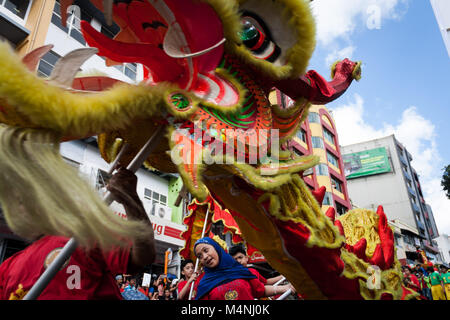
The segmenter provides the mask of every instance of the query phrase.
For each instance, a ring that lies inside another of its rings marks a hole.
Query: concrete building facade
[[[442,260],[437,244],[433,239],[439,236],[431,209],[425,202],[417,172],[411,165],[412,157],[405,147],[393,135],[386,137],[341,147],[347,172],[346,173],[349,192],[353,204],[358,207],[370,209],[376,211],[379,205],[383,206],[385,212],[390,222],[396,223],[402,234],[406,259],[401,262],[406,263],[421,262],[421,258],[418,254],[419,250],[423,250],[429,260],[437,262]],[[355,170],[353,161],[356,157],[359,162]],[[364,166],[368,168],[370,163],[371,168],[364,173]],[[354,174],[360,170],[360,175]]]
[[[344,173],[344,168],[338,136],[333,118],[326,106],[320,105],[311,105],[307,119],[301,125],[296,135],[288,143],[288,148],[294,153],[299,156],[314,154],[320,157],[320,163],[316,166],[308,173],[304,175],[304,180],[311,189],[317,189],[322,186],[326,186],[326,192],[323,203],[322,210],[326,211],[330,207],[334,207],[338,215],[342,215],[352,208],[348,194],[347,183]],[[280,105],[284,108],[288,107],[293,103],[290,98],[278,91],[273,91],[270,96],[271,103]]]
[[[441,255],[443,260],[447,265],[448,266],[450,266],[450,236],[446,234],[441,234],[437,239],[436,237],[436,241],[440,250]]]
[[[80,18],[89,22],[93,28],[112,39],[118,33],[119,27],[115,24],[109,26],[106,22],[102,13],[87,0],[75,0],[68,15],[67,26],[62,25],[59,0],[25,0],[21,1],[5,0],[0,0],[0,38],[9,42],[20,57],[41,46],[49,44],[54,45],[53,49],[45,55],[39,64],[37,72],[41,76],[49,76],[57,60],[71,51],[77,49],[87,47],[80,30]],[[82,65],[81,71],[86,73],[99,72],[122,81],[132,83],[141,81],[143,77],[143,66],[138,64],[129,64],[106,66],[106,60],[102,57],[94,55]]]

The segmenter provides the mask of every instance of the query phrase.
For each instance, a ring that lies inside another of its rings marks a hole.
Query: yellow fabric
[[[375,212],[369,210],[363,209],[353,209],[346,214],[338,218],[339,221],[341,221],[344,231],[347,243],[353,246],[361,239],[364,238],[367,240],[366,257],[372,257],[376,247],[380,243],[380,239],[377,230],[378,223],[379,217]]]
[[[433,300],[447,300],[445,296],[444,291],[441,285],[435,285],[431,287],[432,294],[433,298]]]
[[[445,287],[445,292],[447,300],[450,300],[450,284],[446,284],[444,285]]]

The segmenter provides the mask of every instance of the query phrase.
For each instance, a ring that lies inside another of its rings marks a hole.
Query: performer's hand
[[[188,282],[189,283],[195,282],[198,277],[198,273],[196,272],[194,272],[189,279]]]
[[[139,198],[136,191],[137,183],[137,178],[135,174],[125,168],[120,167],[110,180],[107,186],[108,191],[109,191],[113,194],[116,201],[123,204],[131,204],[130,201],[135,201]]]

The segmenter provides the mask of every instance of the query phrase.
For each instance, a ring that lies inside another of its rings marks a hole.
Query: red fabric
[[[382,206],[379,206],[377,212],[379,216],[379,233],[381,244],[385,268],[388,269],[393,266],[395,249],[394,246],[394,236],[392,230],[388,225],[387,218],[385,214]]]
[[[123,299],[113,275],[126,273],[129,257],[129,250],[116,250],[103,254],[98,250],[93,250],[87,253],[77,248],[63,269],[57,273],[53,279],[38,298],[40,300],[84,300],[107,299]],[[9,299],[21,285],[27,293],[45,270],[45,261],[47,257],[53,250],[64,247],[69,239],[63,237],[47,236],[38,240],[23,250],[15,254],[0,265],[0,299],[5,300]],[[80,288],[69,289],[67,283],[74,284],[73,280],[78,273],[80,277]]]
[[[336,249],[331,249],[314,247],[310,248],[306,247],[305,243],[309,237],[309,233],[308,229],[299,223],[295,223],[291,221],[282,221],[273,219],[282,237],[286,249],[289,254],[301,264],[310,277],[317,285],[326,297],[330,299],[362,299],[359,290],[359,284],[357,279],[353,280],[340,276],[344,268],[344,264],[340,257],[340,248]]]
[[[326,97],[330,97],[337,92],[336,91],[332,86],[329,85],[329,84],[321,75],[314,70],[311,70],[307,72],[306,77],[310,81],[312,89],[311,95],[311,99],[309,100],[312,100],[317,96],[319,92],[324,96]]]
[[[418,287],[419,288],[417,288],[413,286],[409,286],[407,287],[417,292],[419,292],[420,288],[420,284],[418,278],[414,274],[410,274],[409,277],[411,281],[414,285]]]
[[[178,283],[177,292],[179,297],[180,293],[186,285],[187,283],[187,281],[186,280],[182,280]],[[189,294],[186,294],[182,300],[188,300],[188,298]]]
[[[199,300],[253,300],[256,298],[260,298],[264,296],[265,290],[264,284],[260,280],[256,279],[247,280],[241,279],[237,279],[225,284],[219,286],[213,289]]]
[[[312,190],[312,194],[319,203],[321,206],[326,192],[326,187],[323,186],[318,189],[313,191]]]
[[[265,286],[267,283],[267,279],[262,276],[257,270],[253,268],[249,268],[249,271],[256,276],[259,281],[261,281]]]

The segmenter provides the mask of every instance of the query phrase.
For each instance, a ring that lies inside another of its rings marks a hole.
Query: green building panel
[[[172,178],[169,183],[168,192],[168,205],[172,210],[172,222],[180,224],[184,223],[183,222],[183,207],[181,203],[179,207],[176,207],[174,204],[183,186],[183,183],[181,178]]]

